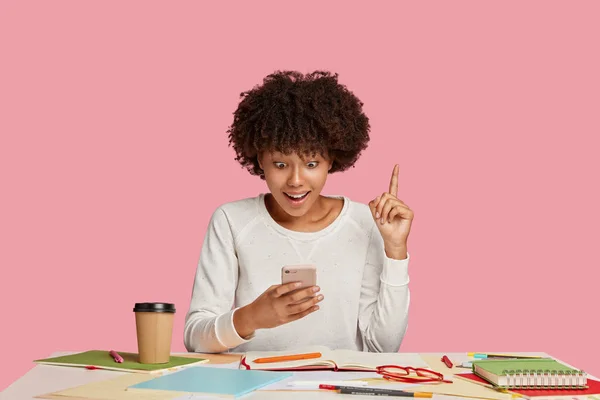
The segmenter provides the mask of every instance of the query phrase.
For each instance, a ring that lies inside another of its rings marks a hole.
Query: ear
[[[260,169],[264,171],[263,165],[262,163],[262,159],[263,155],[264,154],[260,153],[257,155],[257,159]]]

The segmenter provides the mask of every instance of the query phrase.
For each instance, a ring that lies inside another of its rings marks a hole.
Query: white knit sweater
[[[409,257],[404,260],[392,260],[385,255],[382,239],[368,206],[343,197],[344,203],[341,213],[333,223],[318,232],[299,232],[286,229],[274,221],[265,206],[263,193],[256,197],[223,204],[213,214],[204,239],[194,283],[190,307],[185,319],[184,342],[188,351],[212,353],[229,351],[243,352],[253,350],[285,350],[310,345],[324,345],[334,349],[346,349],[376,352],[394,352],[398,350],[406,330],[410,297],[408,269]],[[271,285],[281,283],[281,267],[287,265],[313,263],[317,268],[317,283],[325,299],[319,303],[320,309],[299,320],[270,329],[258,329],[252,337],[241,338],[233,326],[233,314],[237,308],[251,303]]]

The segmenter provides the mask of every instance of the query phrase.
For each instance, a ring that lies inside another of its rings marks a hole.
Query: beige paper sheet
[[[126,388],[132,385],[154,378],[159,375],[139,374],[133,373],[102,381],[95,382],[51,393],[35,396],[37,398],[52,400],[131,400],[135,399],[146,400],[171,400],[179,395],[168,393],[143,393],[127,391]],[[196,353],[185,355],[194,358],[210,358],[209,364],[225,364],[240,360],[241,354],[205,354]]]
[[[465,380],[453,377],[451,376],[458,373],[463,373],[469,370],[455,367],[449,368],[442,362],[440,357],[425,355],[421,357],[430,367],[434,371],[442,373],[446,377],[451,379],[454,382],[450,384],[425,384],[420,386],[404,388],[403,390],[414,392],[427,392],[437,394],[476,398],[480,398],[492,400],[509,400],[513,398],[512,394],[499,392],[493,389],[484,386],[469,382]]]
[[[166,392],[162,393],[156,392],[127,391],[126,388],[132,385],[146,381],[155,378],[156,376],[144,374],[129,374],[102,381],[95,382],[36,397],[47,399],[61,399],[65,400],[82,399],[105,400],[130,400],[134,399],[147,400],[171,400],[181,395]]]
[[[514,397],[508,393],[502,393],[492,389],[460,379],[455,378],[452,383],[448,383],[429,385],[425,384],[420,386],[406,388],[402,390],[413,392],[427,392],[437,394],[449,395],[474,398],[479,398],[493,400],[509,400]]]

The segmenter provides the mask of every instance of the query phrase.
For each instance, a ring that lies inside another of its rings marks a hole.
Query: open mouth
[[[307,197],[307,196],[310,192],[310,191],[303,194],[289,194],[284,192],[287,197],[293,201],[300,201]]]

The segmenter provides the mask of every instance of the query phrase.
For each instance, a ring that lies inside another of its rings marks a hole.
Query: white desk
[[[125,374],[124,372],[101,370],[88,370],[83,368],[43,365],[37,365],[12,384],[0,394],[0,400],[30,400],[38,396],[93,382],[109,379]],[[311,400],[340,400],[344,398],[358,400],[373,396],[342,395],[337,393],[324,391],[320,392],[298,391],[262,391],[258,390],[242,398],[246,400],[306,399]],[[439,358],[445,354],[452,360],[460,360],[465,358],[465,353],[422,353],[421,356],[435,356]],[[455,372],[469,372],[463,368],[442,370],[433,368],[445,374]],[[456,396],[433,395],[436,400],[449,399],[457,399]],[[235,355],[223,355],[220,363],[230,362]],[[516,353],[534,355],[549,356],[544,353]],[[75,399],[71,397],[64,397],[65,400]],[[215,355],[208,354],[207,359]],[[56,356],[61,354],[52,354]]]

